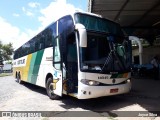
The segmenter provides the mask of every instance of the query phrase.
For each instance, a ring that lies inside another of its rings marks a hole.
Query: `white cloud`
[[[22,7],[23,12],[27,12],[26,11],[25,7]]]
[[[36,7],[40,6],[40,3],[36,2],[31,2],[27,4],[29,5],[28,6],[32,8],[36,8]]]
[[[33,13],[29,11],[27,11],[26,14],[28,16],[34,16],[34,13]]]
[[[14,18],[15,17],[19,17],[20,15],[16,13],[13,13]]]
[[[22,31],[17,27],[12,25],[0,16],[0,40],[3,42],[1,43],[5,43],[5,44],[10,42],[13,43],[13,47],[16,48],[17,48],[30,39],[38,33],[52,22],[56,20],[63,15],[68,14],[66,13],[72,12],[78,9],[74,6],[70,4],[66,3],[66,0],[57,0],[55,1],[50,3],[48,7],[45,8],[40,10],[40,13],[43,15],[38,18],[38,19],[41,24],[41,26],[36,30],[28,29],[24,31]],[[24,7],[22,7],[22,9],[25,14],[29,16],[33,16],[34,14],[34,13]],[[15,14],[14,14],[15,16],[17,15]]]
[[[0,33],[0,40],[1,40],[3,44],[8,44],[9,42],[13,43],[13,47],[16,48],[17,48],[24,43],[30,39],[28,38],[32,38],[30,37],[34,35],[30,33],[27,33],[21,32],[19,28],[15,26],[14,26],[9,23],[4,19],[1,17],[0,18],[0,27],[1,25],[0,31],[1,35]]]
[[[57,0],[53,2],[51,2],[49,6],[45,8],[40,11],[43,16],[41,16],[38,18],[39,20],[42,24],[42,26],[46,27],[47,26],[51,23],[56,20],[63,15],[67,14],[68,13],[72,12],[76,10],[80,10],[81,9],[77,8],[71,4],[69,4],[65,1],[67,0]]]
[[[22,11],[28,16],[34,16],[34,14],[35,13],[31,12],[31,10],[28,10],[24,7],[22,7]]]

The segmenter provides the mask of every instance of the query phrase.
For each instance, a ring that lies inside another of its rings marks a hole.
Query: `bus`
[[[121,94],[128,93],[131,88],[131,57],[132,59],[131,50],[131,43],[127,36],[125,36],[119,24],[95,14],[84,12],[80,12],[76,11],[76,12],[64,16],[55,21],[34,37],[17,49],[16,49],[14,53],[13,70],[13,74],[16,79],[19,83],[23,82],[27,82],[32,84],[46,88],[47,94],[50,99],[58,99],[65,95],[69,95],[77,98],[78,99],[87,99]]]

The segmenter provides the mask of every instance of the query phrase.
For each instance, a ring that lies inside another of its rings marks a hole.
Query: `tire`
[[[15,77],[15,81],[18,82],[17,79],[17,73],[16,71]]]
[[[20,73],[18,73],[17,78],[17,82],[20,84],[24,83],[23,82],[21,79]]]
[[[17,78],[17,73],[16,71],[15,78],[16,80]]]
[[[50,99],[55,100],[59,99],[61,97],[59,96],[55,94],[54,95],[53,88],[53,78],[51,77],[47,79],[46,89],[47,93],[47,95],[48,95]]]

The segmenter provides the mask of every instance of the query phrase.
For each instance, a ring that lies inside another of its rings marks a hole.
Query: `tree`
[[[3,60],[2,55],[0,50],[0,66],[3,65]]]
[[[3,62],[3,60],[11,60],[11,56],[13,52],[13,48],[12,43],[6,44],[4,44],[4,46],[0,40],[0,62],[4,63]]]
[[[0,66],[3,65],[2,51],[1,49],[2,47],[2,42],[0,40]]]
[[[2,43],[0,39],[0,49],[2,47]]]

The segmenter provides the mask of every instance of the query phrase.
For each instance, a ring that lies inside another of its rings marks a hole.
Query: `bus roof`
[[[44,28],[39,32],[36,34],[30,39],[21,45],[21,46],[17,47],[14,51],[15,51],[21,47],[23,45],[28,42],[28,41],[32,39],[44,30],[57,21],[61,18],[69,15],[72,16],[72,17],[74,21],[74,16],[76,13],[80,13],[93,16],[103,18],[101,17],[103,16],[92,13],[82,11],[78,10],[75,10],[75,11],[65,14],[59,17],[54,21],[49,24],[49,25]]]
[[[50,26],[61,18],[69,15],[72,16],[73,20],[74,20],[74,15],[78,13],[83,14],[89,15],[92,16],[101,18],[105,19],[107,18],[104,18],[100,15],[92,13],[82,11],[78,10],[75,10],[75,11],[65,14],[59,17],[54,21],[52,22],[47,26],[35,35],[30,39],[14,50],[15,51],[21,47],[23,45],[32,39],[46,29]],[[111,21],[112,20],[108,19],[109,20]],[[74,23],[75,23],[76,22],[74,22]]]

